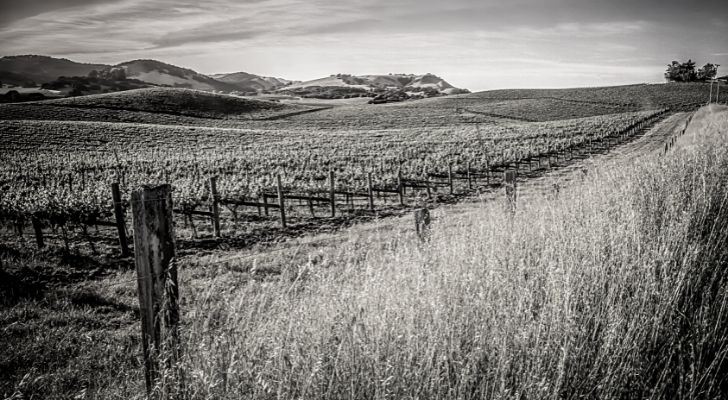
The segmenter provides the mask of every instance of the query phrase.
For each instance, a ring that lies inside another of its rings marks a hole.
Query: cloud
[[[3,13],[0,13],[0,28],[1,28],[16,21],[20,21],[26,18],[41,14],[70,8],[91,6],[111,2],[115,0],[24,0],[20,1],[16,0],[0,0],[0,9]]]
[[[0,54],[45,54],[110,63],[136,58],[154,58],[206,72],[244,70],[299,79],[311,78],[336,72],[431,72],[461,76],[468,85],[474,81],[517,84],[517,75],[528,76],[530,85],[549,80],[554,83],[614,82],[623,78],[646,80],[661,76],[663,64],[673,59],[721,57],[726,53],[716,53],[728,40],[728,30],[721,29],[728,6],[721,1],[701,0],[688,3],[676,0],[653,1],[639,0],[511,0],[507,2],[492,0],[285,0],[209,0],[204,2],[185,0],[0,0],[3,12],[0,22]],[[508,76],[508,81],[494,78]]]

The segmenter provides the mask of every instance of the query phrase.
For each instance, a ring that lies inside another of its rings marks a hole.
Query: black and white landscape
[[[728,6],[723,2],[555,0],[479,1],[216,0],[207,2],[156,0],[0,0],[0,393],[3,399],[644,399],[728,399],[728,76]]]

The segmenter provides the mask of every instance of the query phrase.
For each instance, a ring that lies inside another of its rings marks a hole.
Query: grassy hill
[[[71,77],[72,76],[86,76],[93,70],[101,70],[109,67],[108,65],[100,64],[92,64],[80,63],[69,60],[37,55],[21,55],[19,56],[8,56],[0,58],[0,81],[16,84],[23,84],[32,81],[39,85],[43,83],[52,81],[61,76]]]
[[[236,86],[225,82],[221,82],[210,77],[199,73],[193,70],[179,67],[169,64],[154,60],[134,60],[116,65],[114,68],[124,68],[127,77],[156,85],[195,89],[200,90],[213,90],[227,92],[238,90]]]
[[[236,73],[220,74],[211,75],[211,77],[219,81],[234,85],[238,88],[239,91],[247,93],[254,93],[262,91],[269,91],[278,89],[291,83],[291,81],[279,78],[271,77],[265,77],[243,72],[234,72]]]
[[[635,106],[643,108],[654,107],[669,107],[676,110],[693,109],[700,105],[706,104],[709,98],[710,88],[708,84],[698,83],[667,83],[665,84],[644,84],[598,87],[573,88],[565,89],[513,89],[486,91],[462,96],[464,103],[468,100],[516,100],[539,99],[555,99],[579,103],[592,103],[609,104],[621,106]]]
[[[239,119],[262,118],[281,113],[294,112],[308,109],[307,107],[288,105],[270,101],[249,99],[188,89],[166,88],[146,88],[113,93],[66,98],[47,101],[0,105],[0,119],[78,120],[121,122],[135,122],[196,125],[203,123],[192,119]]]
[[[659,84],[655,85],[633,85],[610,87],[535,90],[524,89],[487,91],[464,95],[440,97],[382,105],[357,104],[332,107],[296,105],[183,89],[163,88],[152,88],[107,94],[17,105],[9,104],[0,106],[0,119],[26,119],[125,122],[226,126],[233,122],[239,127],[244,121],[247,127],[265,129],[394,129],[435,128],[460,125],[538,122],[572,119],[667,108],[677,111],[694,109],[707,101],[710,87],[703,84]],[[274,121],[259,121],[270,117],[279,118]]]

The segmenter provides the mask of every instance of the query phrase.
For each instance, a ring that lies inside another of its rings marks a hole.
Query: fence
[[[407,178],[398,170],[395,184],[390,186],[375,186],[371,171],[366,176],[366,192],[359,192],[336,186],[335,171],[330,171],[328,175],[329,187],[327,193],[303,193],[284,189],[281,183],[281,175],[277,176],[275,191],[265,191],[256,199],[228,197],[221,197],[217,190],[218,176],[210,177],[207,183],[208,191],[208,204],[172,210],[184,217],[185,223],[190,225],[196,238],[196,229],[193,217],[203,217],[210,220],[214,237],[221,238],[221,206],[228,208],[236,221],[238,207],[256,208],[259,216],[269,216],[272,210],[276,210],[281,228],[286,228],[291,222],[286,210],[294,207],[292,201],[298,201],[300,206],[307,207],[312,218],[317,218],[316,207],[326,206],[331,218],[355,210],[357,201],[364,203],[364,211],[377,212],[378,200],[391,201],[401,207],[417,206],[419,201],[411,200],[424,193],[429,202],[438,198],[432,192],[440,194],[440,189],[445,188],[448,195],[454,196],[472,191],[476,188],[503,185],[505,171],[513,170],[517,174],[527,174],[544,168],[550,169],[560,162],[565,162],[577,156],[590,155],[595,152],[607,151],[612,147],[630,139],[666,114],[669,110],[664,110],[629,126],[621,132],[595,139],[572,144],[565,148],[553,149],[537,154],[518,154],[513,159],[498,163],[485,162],[485,168],[479,170],[472,168],[470,161],[463,165],[447,164],[443,169],[446,173],[424,173],[424,179]],[[126,256],[130,255],[126,231],[126,209],[129,204],[121,198],[118,182],[111,185],[114,221],[92,220],[82,221],[86,225],[116,227],[121,255]],[[38,248],[45,246],[42,220],[31,218]],[[208,209],[199,210],[200,206]]]

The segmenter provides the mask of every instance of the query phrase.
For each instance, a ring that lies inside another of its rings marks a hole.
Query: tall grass
[[[607,165],[584,176],[584,182],[553,196],[520,204],[514,216],[506,212],[503,204],[486,203],[470,213],[447,219],[447,213],[438,215],[430,245],[422,245],[410,235],[352,240],[337,252],[291,268],[278,282],[250,282],[234,290],[227,284],[214,284],[198,292],[188,288],[185,315],[185,384],[191,398],[424,399],[539,398],[716,398],[728,393],[728,184],[728,111],[713,108],[699,111],[687,133],[667,155],[655,154],[626,165]]]

